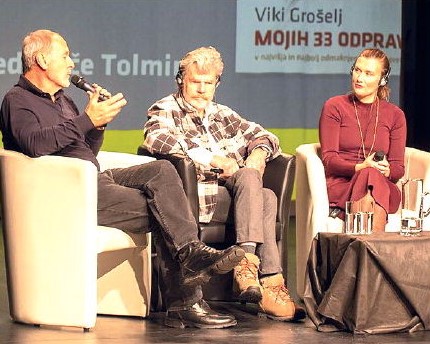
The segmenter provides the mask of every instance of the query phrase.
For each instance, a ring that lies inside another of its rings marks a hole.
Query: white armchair
[[[151,283],[151,245],[150,234],[133,236],[115,228],[97,226],[97,170],[91,162],[78,159],[53,156],[30,158],[20,153],[0,149],[0,170],[2,217],[10,314],[12,319],[19,322],[41,325],[70,326],[81,327],[87,330],[95,326],[97,314],[127,315],[145,317],[149,312]],[[101,152],[99,158],[102,168],[123,167],[143,163],[153,159],[132,154]]]
[[[313,239],[318,232],[342,232],[343,226],[343,221],[338,218],[334,219],[329,216],[329,206],[324,169],[320,156],[320,143],[301,144],[296,150],[296,259],[297,293],[300,297],[303,297],[306,265],[311,244]],[[405,174],[404,179],[420,178],[424,179],[424,191],[430,191],[430,153],[413,148],[407,147],[405,153]],[[385,229],[386,232],[399,231],[400,221],[399,209],[397,213],[388,215],[388,222]],[[423,226],[424,230],[430,230],[430,217],[424,219]]]

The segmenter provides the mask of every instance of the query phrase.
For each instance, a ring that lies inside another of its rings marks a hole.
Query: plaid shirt
[[[185,103],[182,97],[178,94],[173,94],[160,100],[151,106],[148,111],[148,119],[144,126],[144,146],[150,151],[154,153],[172,154],[176,153],[191,157],[190,150],[197,148],[203,148],[209,151],[214,151],[213,143],[195,109]],[[231,109],[226,106],[212,102],[205,111],[208,122],[208,131],[215,141],[218,148],[215,154],[222,154],[227,157],[235,159],[240,167],[245,166],[245,160],[252,150],[258,147],[266,148],[270,153],[268,160],[273,159],[280,154],[279,141],[277,137],[258,124],[244,119]],[[210,222],[215,210],[218,187],[217,182],[207,182],[207,172],[211,167],[193,159],[197,169],[198,179],[199,206],[200,210],[199,217],[199,222]]]

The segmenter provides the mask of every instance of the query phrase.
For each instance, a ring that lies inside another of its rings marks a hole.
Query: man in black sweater
[[[154,161],[149,163],[128,168],[108,170],[98,174],[98,224],[115,227],[128,232],[152,232],[161,267],[162,281],[161,286],[167,309],[166,326],[183,327],[222,328],[236,325],[235,317],[214,312],[202,298],[201,284],[206,283],[213,274],[227,273],[244,257],[244,251],[236,245],[225,250],[216,250],[207,246],[198,239],[198,227],[189,207],[179,178],[172,164],[166,161]],[[121,93],[113,95],[94,83],[92,92],[88,91],[89,100],[84,112],[80,113],[72,100],[62,90],[70,85],[70,77],[74,66],[67,43],[59,34],[48,30],[37,30],[27,35],[23,40],[22,51],[23,72],[17,84],[5,96],[0,111],[0,126],[3,136],[4,148],[20,152],[32,157],[55,155],[78,158],[91,161],[101,170],[96,157],[103,141],[105,126],[115,118],[127,102]]]

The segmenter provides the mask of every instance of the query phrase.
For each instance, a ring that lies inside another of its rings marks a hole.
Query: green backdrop
[[[101,150],[121,152],[136,153],[137,148],[143,141],[142,130],[111,130],[107,129],[105,133],[105,139]],[[295,154],[296,147],[303,143],[318,142],[318,129],[310,129],[296,128],[292,129],[280,128],[270,128],[269,130],[276,135],[277,135],[280,141],[281,149],[286,153]]]

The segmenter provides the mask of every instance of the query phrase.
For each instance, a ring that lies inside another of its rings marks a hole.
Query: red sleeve
[[[339,104],[331,99],[324,103],[324,105],[322,109],[319,124],[319,138],[321,145],[321,149],[322,159],[325,169],[327,175],[332,175],[350,177],[354,175],[356,161],[349,161],[344,158],[348,155],[341,153],[339,147],[340,131],[342,120],[342,111]]]
[[[393,120],[393,125],[390,132],[390,147],[387,156],[388,161],[390,164],[390,174],[389,178],[392,182],[396,183],[400,178],[402,178],[405,172],[404,159],[406,140],[407,130],[406,119],[404,113],[400,109],[396,109],[399,111],[396,111]]]

